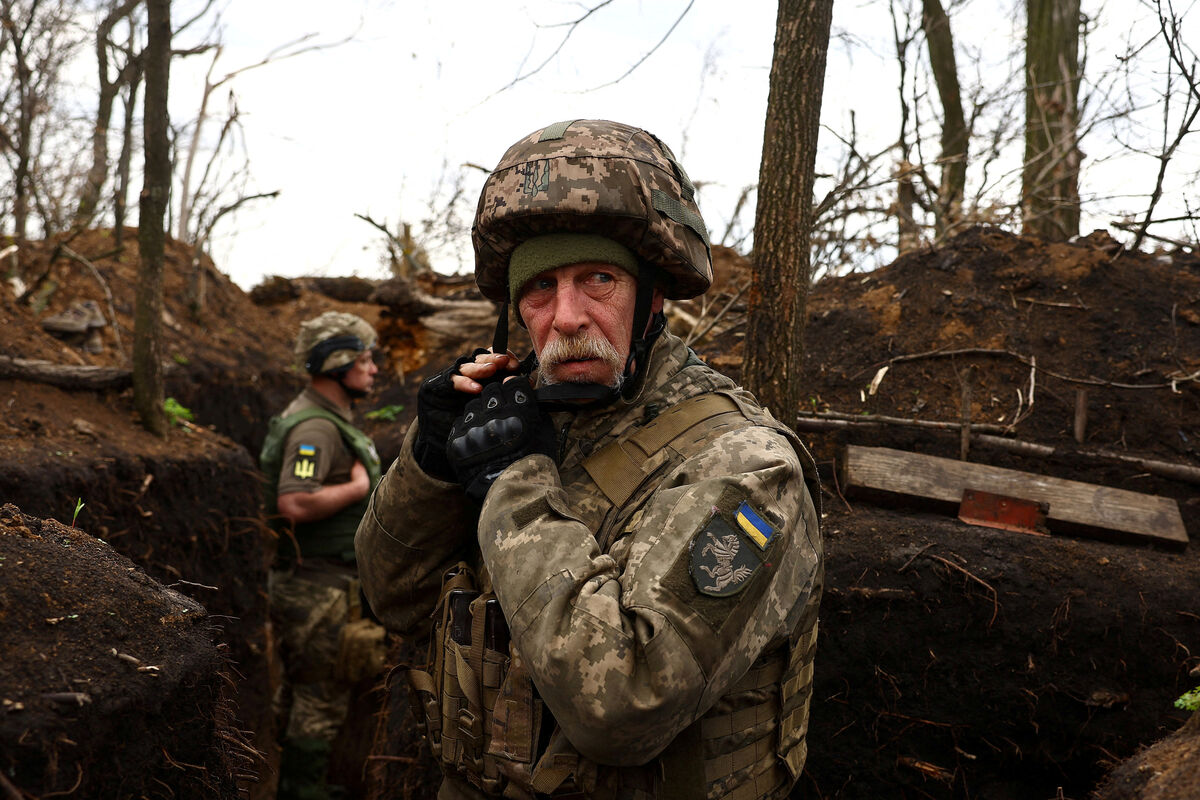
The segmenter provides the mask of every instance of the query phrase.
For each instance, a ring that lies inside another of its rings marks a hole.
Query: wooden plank
[[[958,506],[966,489],[974,489],[1048,504],[1047,522],[1050,529],[1073,530],[1114,531],[1157,542],[1178,546],[1187,544],[1188,538],[1177,504],[1174,499],[985,465],[959,461],[886,448],[877,448],[848,445],[842,461],[842,487],[917,497]]]

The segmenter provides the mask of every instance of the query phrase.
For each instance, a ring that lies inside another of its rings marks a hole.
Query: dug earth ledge
[[[941,248],[917,251],[876,272],[820,281],[811,294],[803,379],[812,401],[795,422],[814,449],[825,477],[827,571],[814,680],[809,759],[793,798],[976,798],[980,800],[1194,798],[1199,748],[1195,723],[1173,701],[1200,682],[1200,509],[1197,484],[1092,456],[1100,451],[1200,467],[1200,388],[1187,376],[1200,370],[1200,271],[1193,261],[1119,251],[1109,239],[1050,245],[991,229],[971,229]],[[255,458],[267,421],[303,384],[291,365],[290,342],[300,321],[330,309],[355,312],[378,327],[388,367],[363,411],[390,410],[365,426],[389,464],[413,415],[419,379],[491,337],[494,310],[460,283],[410,292],[402,284],[345,279],[271,280],[247,295],[201,258],[207,298],[201,306],[187,299],[198,269],[189,250],[170,242],[165,273],[164,355],[169,395],[195,417],[160,440],[137,427],[126,386],[64,386],[7,373],[0,381],[0,489],[0,543],[0,585],[25,591],[0,607],[3,652],[26,655],[0,660],[0,699],[29,705],[0,709],[0,776],[54,775],[18,788],[39,797],[94,778],[119,733],[69,722],[97,718],[98,698],[124,696],[147,711],[144,771],[181,797],[199,796],[191,764],[223,776],[208,797],[241,788],[256,798],[273,797],[275,731],[269,707],[277,668],[267,619],[266,570],[277,543],[263,519]],[[886,420],[960,421],[1011,428],[1005,436],[1054,450],[989,449],[973,438],[969,461],[1167,497],[1177,503],[1192,542],[1184,549],[1057,534],[1045,537],[968,525],[938,510],[860,495],[835,480],[848,446],[881,447],[957,460],[961,445],[958,429],[903,426]],[[22,292],[0,285],[0,357],[121,370],[131,343],[136,247],[111,257],[111,232],[95,231],[70,245],[90,266],[45,242],[21,249]],[[431,797],[429,752],[413,735],[404,681],[380,682],[381,717],[372,716],[358,769],[363,797]],[[735,377],[742,361],[749,266],[737,253],[716,248],[718,282],[707,303],[677,304],[671,324],[706,360]],[[106,318],[99,351],[54,337],[40,322],[91,300]],[[1089,417],[1082,443],[1072,435],[1080,388]],[[392,642],[392,663],[421,657],[413,643]],[[155,653],[173,653],[174,673],[152,677]],[[195,692],[180,704],[175,683],[185,672]],[[38,575],[18,577],[35,559]],[[197,697],[207,711],[195,725]]]

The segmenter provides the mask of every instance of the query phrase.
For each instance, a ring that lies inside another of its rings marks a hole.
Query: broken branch
[[[1035,357],[1027,357],[1010,350],[985,348],[965,348],[954,350],[938,350],[899,356],[889,359],[886,363],[891,364],[925,359],[964,356],[1005,356],[1015,359],[1028,366],[1033,370],[1067,382],[1093,386],[1105,386],[1124,389],[1149,389],[1170,388],[1174,390],[1179,383],[1200,379],[1200,371],[1184,376],[1172,378],[1169,383],[1149,384],[1127,384],[1095,378],[1078,378],[1064,375],[1037,366]]]

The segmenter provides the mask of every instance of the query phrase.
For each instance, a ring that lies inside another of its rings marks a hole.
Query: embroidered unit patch
[[[294,476],[302,480],[307,480],[311,479],[315,476],[316,466],[316,461],[319,449],[317,446],[309,444],[299,444],[297,447],[297,458],[294,465],[293,472]]]
[[[733,595],[744,589],[762,562],[752,548],[744,545],[744,537],[740,536],[721,515],[715,513],[708,523],[696,536],[691,545],[690,573],[698,591],[709,596],[724,597]]]
[[[774,533],[774,529],[760,517],[748,503],[742,502],[734,514],[735,520],[748,537],[761,549],[766,549]]]

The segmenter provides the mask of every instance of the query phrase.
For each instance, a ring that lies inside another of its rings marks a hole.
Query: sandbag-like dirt
[[[239,797],[238,779],[250,777],[259,760],[234,726],[227,690],[231,666],[213,637],[219,633],[201,603],[157,583],[109,546],[78,529],[24,515],[11,503],[0,508],[0,644],[6,666],[0,672],[0,783],[5,797],[172,798],[202,800]]]

